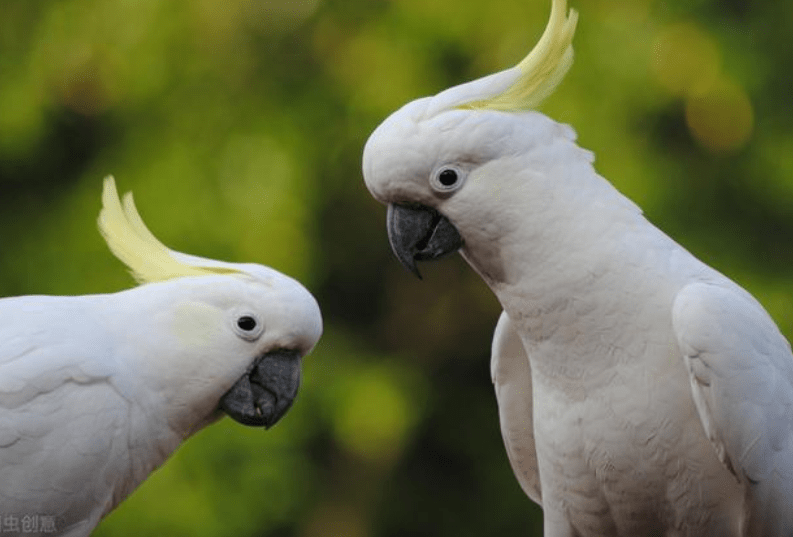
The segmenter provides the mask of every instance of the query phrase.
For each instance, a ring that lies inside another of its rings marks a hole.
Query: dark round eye
[[[238,328],[246,332],[252,331],[257,328],[257,323],[256,319],[250,316],[245,315],[238,318],[237,323]]]
[[[446,187],[452,186],[457,182],[459,177],[457,171],[453,169],[448,168],[441,171],[438,176],[438,180],[440,184]]]
[[[465,171],[457,166],[449,164],[445,164],[435,169],[429,179],[429,185],[436,193],[442,196],[447,196],[461,188],[464,182],[466,175]]]

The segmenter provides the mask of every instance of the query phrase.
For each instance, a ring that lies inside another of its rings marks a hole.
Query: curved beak
[[[271,427],[287,412],[296,397],[300,382],[300,373],[301,361],[298,351],[281,349],[263,355],[256,359],[250,370],[238,380],[220,400],[219,408],[236,421],[246,425],[255,426]]]
[[[435,209],[421,205],[411,205],[389,204],[387,212],[387,225],[389,241],[393,251],[402,264],[419,278],[422,278],[416,266],[416,261],[438,259],[455,252],[463,246],[463,240],[459,233],[449,220]]]

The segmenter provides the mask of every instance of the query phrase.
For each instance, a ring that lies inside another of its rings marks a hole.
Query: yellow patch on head
[[[229,268],[191,265],[180,260],[148,230],[137,211],[131,193],[125,194],[122,205],[112,176],[105,177],[102,198],[102,208],[98,220],[99,229],[113,254],[128,267],[134,278],[140,283],[150,283],[190,276],[202,276],[224,274],[238,274],[242,272]]]
[[[504,91],[491,97],[470,102],[457,106],[457,108],[509,111],[517,111],[533,109],[549,96],[563,79],[573,62],[573,52],[572,41],[578,17],[578,13],[572,8],[567,15],[566,0],[552,0],[552,7],[549,21],[539,41],[532,51],[516,66],[520,73],[514,82]]]

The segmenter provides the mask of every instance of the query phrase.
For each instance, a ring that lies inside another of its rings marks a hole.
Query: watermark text
[[[32,514],[17,515],[15,514],[4,514],[0,513],[0,533],[5,534],[14,534],[19,535],[39,533],[45,534],[56,532],[55,517],[50,515]]]

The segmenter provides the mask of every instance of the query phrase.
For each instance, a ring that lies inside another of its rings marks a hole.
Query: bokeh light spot
[[[654,42],[652,68],[659,83],[674,95],[688,95],[700,92],[712,85],[720,70],[720,54],[717,46],[704,30],[689,22],[682,22],[668,26],[661,31]]]
[[[707,91],[687,99],[685,113],[688,127],[698,142],[707,149],[713,152],[729,152],[737,150],[744,146],[750,138],[753,130],[754,117],[753,108],[748,96],[742,87],[727,79],[720,79]]]
[[[388,371],[373,369],[364,372],[351,380],[346,390],[343,403],[339,405],[335,422],[338,441],[349,450],[364,458],[374,462],[387,462],[400,454],[408,429],[415,420],[415,412],[407,395]]]
[[[310,517],[307,525],[301,535],[303,537],[342,537],[367,537],[369,533],[361,513],[352,506],[338,502],[321,505]]]

